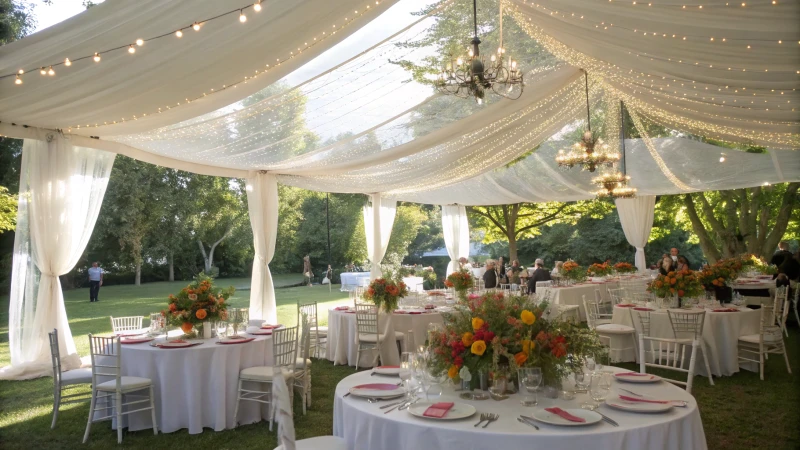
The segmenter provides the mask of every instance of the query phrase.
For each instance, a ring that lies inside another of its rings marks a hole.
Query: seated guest
[[[790,282],[789,279],[786,274],[782,273],[780,273],[775,280],[776,284],[776,288],[778,288],[786,286],[790,286]]]
[[[555,264],[555,266],[551,272],[551,275],[558,275],[560,274],[560,270],[563,265],[563,261],[556,261]]]
[[[666,275],[673,270],[673,261],[669,255],[664,255],[664,256],[659,265],[659,271],[661,275]]]
[[[483,275],[484,287],[487,289],[492,289],[497,287],[497,274],[495,270],[495,262],[490,259],[486,261],[485,266],[486,271]]]
[[[528,283],[528,293],[536,293],[536,283],[542,281],[548,281],[552,280],[549,271],[543,268],[543,259],[536,259],[535,264],[535,269],[533,273],[529,278]]]
[[[469,272],[472,268],[472,265],[470,264],[468,259],[464,257],[460,257],[458,261],[459,261],[459,268],[463,270],[468,270]]]
[[[676,271],[690,270],[689,269],[689,263],[687,259],[683,255],[679,255],[678,258],[677,263],[675,267]]]
[[[785,255],[783,260],[778,266],[778,272],[786,275],[789,280],[796,282],[800,279],[800,250],[797,251],[793,257],[790,253],[789,255]]]
[[[507,278],[508,282],[512,285],[512,289],[516,290],[516,289],[521,283],[521,278],[525,270],[520,264],[518,260],[514,260],[506,273]]]

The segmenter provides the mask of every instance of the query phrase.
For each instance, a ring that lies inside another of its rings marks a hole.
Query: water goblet
[[[588,380],[591,375],[587,376],[588,375],[581,370],[574,373],[574,378],[575,382],[574,387],[574,393],[586,393],[588,390]]]
[[[520,368],[518,371],[518,377],[520,386],[520,390],[523,394],[520,403],[524,406],[530,407],[538,405],[538,397],[537,393],[541,379],[541,371],[537,372],[534,370],[539,368]]]
[[[596,402],[596,406],[605,401],[610,392],[611,384],[610,374],[606,373],[598,373],[592,376],[589,390],[591,399]]]
[[[594,358],[590,356],[589,356],[585,358],[585,365],[587,369],[590,373],[594,372],[596,367],[596,363]]]

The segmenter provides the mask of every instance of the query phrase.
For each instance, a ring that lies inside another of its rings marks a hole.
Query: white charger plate
[[[162,347],[173,347],[178,348],[185,347],[189,347],[195,345],[191,342],[185,342],[181,343],[173,342],[164,342],[159,345]]]
[[[548,412],[543,409],[536,409],[531,415],[532,418],[540,422],[560,426],[584,426],[594,424],[602,420],[602,416],[593,411],[570,408],[572,409],[561,408],[565,411],[577,417],[585,419],[585,422],[573,422],[563,418],[555,414]]]
[[[605,401],[606,405],[612,408],[630,412],[645,413],[659,413],[666,412],[672,409],[672,404],[668,403],[664,404],[632,401],[628,401],[617,398],[612,399],[610,398]]]
[[[441,418],[424,416],[425,411],[436,402],[419,402],[411,405],[408,409],[409,413],[417,417],[433,420],[455,420],[467,418],[473,416],[476,412],[476,408],[473,406],[468,404],[455,402],[452,408]]]
[[[623,375],[619,373],[614,374],[614,379],[625,382],[636,383],[655,383],[661,381],[661,377],[655,375],[645,374],[648,376],[636,375]]]
[[[406,395],[403,387],[399,386],[392,390],[388,390],[364,388],[360,388],[357,386],[349,389],[349,393],[354,396],[358,397],[388,399]],[[376,383],[379,384],[386,384],[384,383]]]
[[[394,367],[395,366],[380,366],[374,368],[373,371],[374,372],[381,375],[398,375],[402,369],[398,366]]]

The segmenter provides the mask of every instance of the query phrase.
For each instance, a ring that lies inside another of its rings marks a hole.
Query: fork
[[[478,427],[482,422],[488,420],[487,415],[486,413],[481,413],[479,422],[474,425],[474,427]]]
[[[482,428],[486,428],[489,424],[499,419],[499,415],[490,413],[487,417],[488,421],[487,422]]]

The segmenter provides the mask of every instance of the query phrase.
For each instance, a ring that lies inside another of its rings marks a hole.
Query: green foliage
[[[0,235],[4,231],[14,230],[16,221],[17,205],[17,200],[15,196],[11,195],[6,187],[0,185]]]
[[[33,4],[24,1],[12,0],[0,0],[0,45],[4,45],[19,39],[34,31],[36,26],[36,19],[33,10]]]
[[[212,278],[201,271],[190,284],[182,289],[177,295],[170,294],[167,309],[162,312],[168,323],[175,326],[180,326],[186,323],[196,324],[205,321],[227,320],[227,302],[235,292],[234,286],[223,289],[214,286]]]

